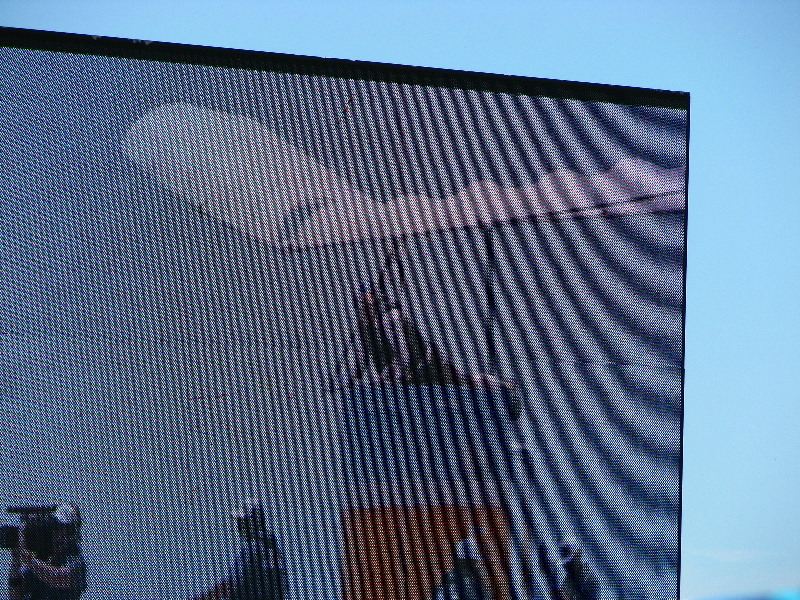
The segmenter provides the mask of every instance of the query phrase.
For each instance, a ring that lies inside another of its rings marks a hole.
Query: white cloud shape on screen
[[[570,171],[554,172],[527,187],[502,187],[492,182],[476,182],[452,196],[437,199],[421,195],[402,196],[383,203],[369,198],[332,171],[255,119],[186,104],[168,104],[148,112],[132,125],[122,142],[129,157],[154,177],[159,183],[215,217],[255,237],[277,246],[304,246],[345,242],[363,238],[393,237],[449,228],[469,227],[541,215],[553,218],[675,210],[684,208],[685,169],[667,169],[636,159],[621,162],[609,171],[586,176]]]
[[[209,213],[252,235],[279,243],[286,235],[282,232],[284,220],[294,211],[305,204],[312,205],[324,198],[341,198],[354,202],[363,201],[358,192],[328,169],[281,138],[263,124],[249,117],[222,112],[186,104],[168,104],[156,108],[138,119],[128,130],[123,140],[123,148],[131,159],[146,170],[158,183]]]

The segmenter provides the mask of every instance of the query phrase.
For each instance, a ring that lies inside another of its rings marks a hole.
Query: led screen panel
[[[682,407],[688,96],[682,93],[2,29],[0,33],[0,221],[0,501],[11,508],[2,537],[10,548],[12,592],[40,597],[58,587],[72,599],[211,597],[374,600],[676,598],[678,586]],[[61,568],[60,584],[47,577]]]

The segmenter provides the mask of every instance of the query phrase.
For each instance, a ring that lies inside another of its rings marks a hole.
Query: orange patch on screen
[[[356,507],[344,512],[343,599],[348,600],[430,600],[454,568],[460,544],[467,539],[473,540],[480,553],[491,591],[489,597],[501,600],[510,599],[509,562],[510,534],[507,513],[497,506],[421,505],[405,506]]]

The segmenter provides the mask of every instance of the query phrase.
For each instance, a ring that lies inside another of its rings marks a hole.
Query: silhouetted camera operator
[[[20,515],[22,527],[4,526],[1,531],[3,546],[12,551],[12,557],[9,576],[9,600],[77,600],[86,588],[86,567],[80,548],[81,517],[77,507],[69,502],[59,506],[43,507],[10,507],[7,512]]]

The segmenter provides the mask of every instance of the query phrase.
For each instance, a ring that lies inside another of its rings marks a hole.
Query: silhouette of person
[[[433,600],[490,600],[492,596],[489,575],[477,541],[474,537],[464,537],[456,544],[452,569],[444,575],[440,584],[433,592]]]
[[[233,513],[242,543],[239,553],[234,560],[227,577],[202,595],[196,596],[193,600],[283,600],[285,593],[285,581],[275,536],[267,530],[264,509],[258,501],[249,499],[243,502],[241,509]]]
[[[482,373],[467,373],[460,370],[444,357],[440,349],[434,342],[423,335],[412,319],[406,316],[397,302],[389,302],[377,287],[363,286],[357,301],[357,323],[355,336],[359,347],[356,355],[355,368],[351,379],[355,381],[398,382],[413,384],[428,384],[468,386],[509,391],[514,389],[513,385],[493,375]]]
[[[52,539],[52,547],[47,556],[39,556],[27,547],[23,531],[19,547],[12,552],[12,562],[9,580],[9,600],[77,600],[86,589],[86,567],[80,546],[82,518],[78,509],[73,503],[63,503],[51,515],[53,524]]]
[[[560,587],[558,596],[559,600],[599,600],[599,583],[597,577],[583,559],[581,549],[571,545],[565,545],[558,549],[565,572],[565,576]]]

